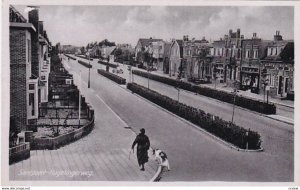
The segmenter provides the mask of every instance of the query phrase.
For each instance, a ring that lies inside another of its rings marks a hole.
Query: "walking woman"
[[[132,151],[137,143],[137,155],[138,163],[141,168],[142,172],[143,171],[145,170],[144,165],[147,161],[148,163],[148,150],[150,147],[150,142],[148,136],[145,135],[145,129],[144,128],[140,129],[140,134],[138,134],[132,145]]]

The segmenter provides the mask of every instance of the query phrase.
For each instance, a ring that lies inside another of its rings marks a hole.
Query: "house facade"
[[[242,40],[242,55],[240,73],[240,89],[243,90],[252,90],[250,91],[254,93],[258,93],[260,92],[261,84],[261,73],[262,69],[260,60],[264,58],[266,54],[266,49],[269,42],[261,39],[256,36],[256,33],[253,33],[253,37],[250,39],[246,39]]]
[[[26,130],[26,126],[29,120],[36,120],[38,116],[38,106],[37,89],[38,80],[32,77],[32,46],[31,48],[32,37],[37,32],[35,27],[30,23],[11,5],[9,9],[10,13],[9,17],[10,25],[9,31],[10,62],[10,117],[14,120],[16,131],[22,131]]]
[[[50,70],[49,45],[51,45],[49,41],[46,33],[43,29],[43,23],[39,21],[38,9],[36,8],[30,11],[28,16],[29,20],[28,21],[11,5],[9,9],[10,13],[9,17],[10,25],[9,33],[10,35],[9,39],[10,45],[10,116],[13,120],[18,131],[24,131],[27,129],[27,125],[35,124],[39,116],[39,107],[41,103],[48,101],[48,78]]]
[[[148,63],[146,63],[145,56],[142,54],[148,53],[149,55],[153,53],[152,52],[151,48],[152,42],[162,41],[162,39],[154,39],[150,37],[151,38],[147,38],[149,39],[143,38],[139,39],[135,48],[135,59],[138,63],[139,64],[144,66],[145,67],[146,67]]]
[[[164,48],[164,44],[166,44],[162,41],[153,41],[152,43],[151,41],[149,48],[149,52],[152,58],[153,63],[153,67],[157,69],[159,71],[163,71],[163,62]]]
[[[228,85],[233,86],[233,82],[235,81],[239,81],[240,79],[240,74],[241,54],[242,50],[241,44],[244,37],[240,32],[240,28],[239,30],[238,28],[236,32],[234,32],[230,29],[228,34],[224,35],[224,37],[219,40],[213,42],[212,45],[210,52],[210,56],[212,56],[213,75],[213,79],[221,83],[225,83]]]
[[[274,36],[274,40],[268,44],[267,49],[267,55],[261,61],[262,66],[264,73],[262,76],[262,81],[265,86],[261,86],[267,89],[272,97],[286,97],[290,93],[294,93],[294,42],[292,41],[283,40],[281,35],[279,31],[276,31],[276,33]]]
[[[179,69],[182,63],[183,53],[183,40],[173,40],[170,47],[170,52],[169,69],[169,75],[172,76],[177,76]],[[182,65],[183,67],[185,66],[183,65]]]
[[[211,71],[211,62],[209,57],[206,56],[210,53],[209,52],[210,46],[208,41],[203,37],[203,39],[201,40],[197,40],[193,39],[189,41],[186,37],[183,42],[183,62],[185,66],[185,73],[187,80],[191,81],[200,80],[210,81],[212,72]]]
[[[164,42],[164,46],[163,59],[163,73],[168,74],[169,74],[169,65],[170,63],[171,43],[167,42]]]

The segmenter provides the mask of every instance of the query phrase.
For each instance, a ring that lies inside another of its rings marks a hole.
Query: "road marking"
[[[97,94],[96,97],[110,110],[121,122],[125,125],[124,128],[128,128],[129,127],[127,123],[121,118],[120,117],[120,116],[111,109],[101,97]]]

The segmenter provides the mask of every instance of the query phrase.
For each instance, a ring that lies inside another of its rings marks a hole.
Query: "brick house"
[[[253,33],[253,37],[250,39],[246,39],[242,40],[242,45],[241,43],[242,51],[241,61],[240,72],[240,89],[243,90],[251,90],[251,92],[259,94],[258,93],[260,92],[261,84],[261,62],[260,60],[264,58],[266,56],[267,46],[270,41],[264,40],[261,39],[256,36],[256,33]]]
[[[226,82],[228,85],[232,85],[233,81],[239,81],[240,79],[240,74],[241,52],[241,43],[244,38],[244,36],[240,34],[240,28],[239,30],[238,28],[236,32],[234,32],[230,29],[228,34],[224,35],[224,38],[213,42],[212,47],[210,51],[210,54],[212,57],[213,73],[214,71],[213,77],[215,80],[219,80],[220,83]]]
[[[145,62],[145,58],[142,54],[147,52],[148,53],[149,53],[151,44],[153,42],[162,41],[162,39],[154,39],[150,37],[150,38],[146,39],[148,38],[140,38],[138,41],[136,46],[135,47],[135,59],[138,63],[144,65],[142,66],[147,66]]]
[[[223,83],[225,79],[224,78],[225,65],[226,59],[224,51],[225,49],[225,40],[221,38],[222,39],[214,41],[211,45],[209,56],[211,56],[212,60],[213,79],[216,80],[217,80],[221,83]]]
[[[206,57],[209,53],[210,46],[208,41],[203,36],[202,40],[194,40],[196,39],[188,40],[186,37],[183,43],[183,60],[186,70],[185,68],[185,73],[187,80],[196,82],[201,80],[204,81],[210,81],[212,73],[211,70],[211,64],[210,57]]]
[[[32,7],[32,9],[28,14],[28,22],[32,24],[36,29],[36,33],[32,34],[31,46],[32,52],[32,76],[37,79],[38,79],[38,104],[39,106],[47,102],[48,102],[48,92],[49,92],[48,88],[49,84],[48,84],[50,69],[50,61],[49,52],[50,44],[46,31],[45,31],[43,26],[43,22],[39,20],[39,11],[38,7]]]
[[[281,35],[279,31],[277,31],[272,42],[268,43],[267,50],[267,55],[261,60],[262,68],[265,69],[265,75],[262,76],[262,80],[267,87],[268,85],[269,92],[272,97],[278,96],[282,97],[286,97],[288,93],[293,93],[294,89],[294,42],[290,40],[283,40]],[[263,85],[261,85],[262,90],[265,90]]]
[[[28,21],[11,5],[9,9],[10,13],[9,18],[10,24],[10,28],[9,32],[10,36],[9,40],[10,44],[10,115],[13,120],[18,131],[23,131],[27,129],[27,125],[36,124],[39,114],[39,105],[48,101],[48,81],[50,69],[50,63],[49,52],[51,44],[48,39],[47,34],[43,29],[43,22],[39,21],[38,7],[31,7],[32,9],[28,14]]]
[[[36,29],[33,24],[27,22],[25,18],[12,6],[10,6],[9,11],[9,16],[10,26],[9,31],[10,61],[10,117],[13,118],[16,127],[18,131],[22,131],[26,130],[26,125],[31,122],[36,122],[38,115],[38,96],[37,98],[38,81],[36,77],[32,77],[32,53],[33,55],[32,43],[33,37],[36,33]]]

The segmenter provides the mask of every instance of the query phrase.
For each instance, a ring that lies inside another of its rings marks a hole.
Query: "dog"
[[[160,165],[163,167],[167,168],[169,172],[171,170],[170,167],[168,159],[166,153],[159,149],[153,149],[153,154],[155,157],[155,159],[159,164]]]

